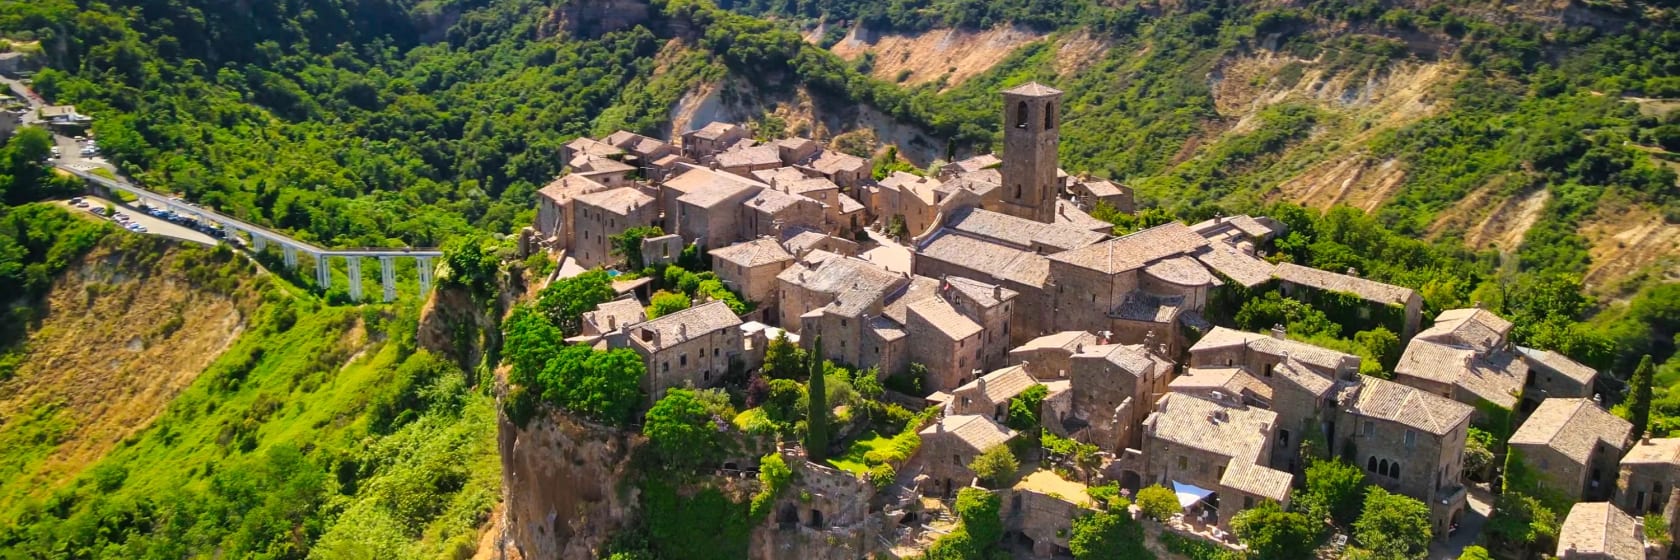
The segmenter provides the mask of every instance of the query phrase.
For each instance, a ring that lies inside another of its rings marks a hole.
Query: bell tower
[[[1059,130],[1060,121],[1058,113],[1062,92],[1034,82],[1003,91],[1005,132],[1001,171],[1004,189],[998,212],[1046,223],[1054,223],[1056,212]]]

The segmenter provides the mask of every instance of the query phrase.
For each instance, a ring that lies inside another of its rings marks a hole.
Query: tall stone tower
[[[1033,82],[1003,92],[1005,132],[1001,171],[1003,182],[1003,193],[998,212],[1046,223],[1054,223],[1056,212],[1059,130],[1059,114],[1061,91]]]

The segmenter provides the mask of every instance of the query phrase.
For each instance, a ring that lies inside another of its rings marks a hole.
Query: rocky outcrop
[[[596,559],[614,534],[634,520],[638,491],[625,480],[630,471],[630,458],[641,439],[630,432],[584,422],[560,412],[548,411],[535,418],[523,430],[504,415],[500,415],[498,440],[503,468],[504,519],[496,557],[507,559]]]

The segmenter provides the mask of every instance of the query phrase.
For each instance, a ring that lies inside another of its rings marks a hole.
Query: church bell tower
[[[1056,198],[1059,190],[1058,177],[1059,114],[1061,91],[1034,82],[1003,91],[1005,132],[1001,171],[1003,183],[1003,195],[998,212],[1046,223],[1054,223],[1056,214]]]

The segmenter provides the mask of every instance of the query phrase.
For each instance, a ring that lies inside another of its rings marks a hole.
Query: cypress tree
[[[1630,381],[1633,393],[1631,402],[1628,407],[1628,419],[1633,425],[1633,431],[1634,437],[1638,437],[1649,429],[1649,415],[1651,406],[1654,377],[1654,366],[1651,355],[1647,354],[1643,356]]]
[[[814,462],[821,462],[826,458],[829,440],[825,381],[824,379],[821,335],[814,338],[812,349],[809,354],[808,411],[806,449],[809,459]]]

